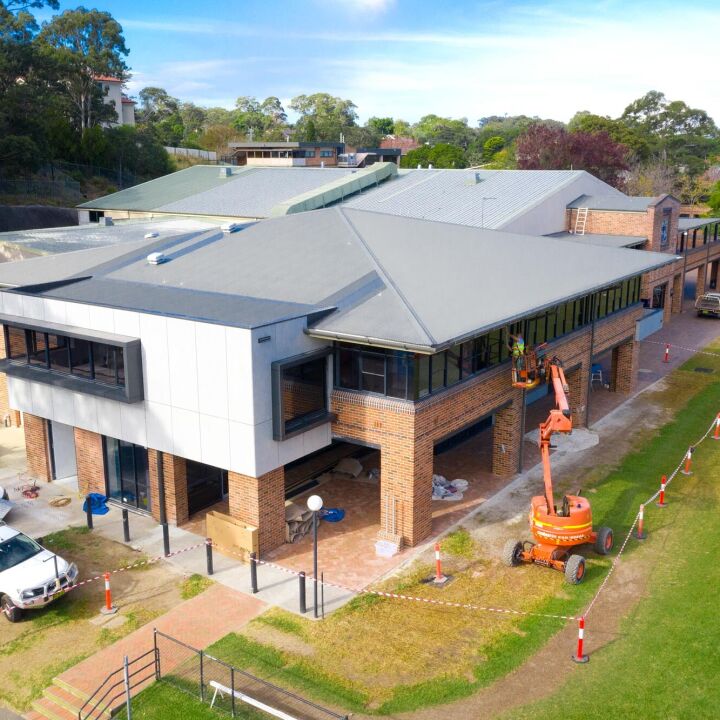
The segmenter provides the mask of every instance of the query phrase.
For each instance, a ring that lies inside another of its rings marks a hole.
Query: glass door
[[[140,446],[110,437],[104,437],[107,492],[108,497],[141,510],[149,510],[148,469],[147,450]]]

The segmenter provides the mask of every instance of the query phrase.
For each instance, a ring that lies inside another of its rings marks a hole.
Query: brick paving
[[[44,697],[34,703],[32,712],[25,717],[33,720],[75,717],[85,698],[89,697],[111,672],[121,667],[125,656],[133,659],[153,648],[153,628],[157,629],[193,647],[202,649],[241,627],[254,617],[263,612],[267,605],[256,598],[236,591],[220,584],[214,584],[202,594],[175,607],[167,613],[59,675],[52,686],[46,690]],[[174,657],[161,657],[163,672],[172,671]]]

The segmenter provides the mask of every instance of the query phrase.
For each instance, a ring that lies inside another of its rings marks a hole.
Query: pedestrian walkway
[[[153,648],[153,628],[158,629],[195,648],[203,649],[230,633],[237,630],[265,610],[266,604],[258,599],[235,591],[221,584],[214,584],[200,595],[177,606],[164,615],[90,657],[55,678],[51,687],[46,690],[45,696],[34,704],[34,711],[25,717],[34,720],[65,720],[67,716],[77,718],[77,713],[85,701],[103,682],[108,675],[122,666],[125,655],[131,660]],[[164,665],[165,670],[172,670],[172,659],[168,658]]]

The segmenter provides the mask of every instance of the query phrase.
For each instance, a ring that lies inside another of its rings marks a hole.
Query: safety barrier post
[[[85,497],[86,517],[86,522],[88,529],[93,530],[93,521],[92,510],[89,495]]]
[[[715,440],[720,440],[720,413],[718,413],[718,414],[715,421],[715,428],[713,436],[714,441]]]
[[[694,447],[691,446],[688,450],[685,456],[685,463],[682,473],[687,476],[692,475],[691,465],[692,461],[692,455],[694,451]]]
[[[578,621],[578,634],[577,651],[575,655],[571,656],[572,660],[577,663],[586,663],[589,661],[589,657],[583,654],[584,634],[585,622],[584,617],[580,617]]]
[[[250,556],[250,569],[251,587],[251,591],[254,595],[258,592],[257,573],[257,555],[255,552],[251,552],[249,558]]]
[[[129,517],[128,509],[124,508],[122,510],[122,520],[123,530],[124,542],[130,542]]]
[[[113,614],[117,611],[117,607],[113,606],[112,601],[111,591],[110,584],[110,575],[109,571],[104,573],[105,591],[105,604],[101,611],[102,614]]]
[[[432,581],[436,584],[443,584],[447,582],[447,578],[442,572],[441,560],[440,547],[440,543],[436,541],[435,548],[436,572],[435,577]]]
[[[647,536],[644,530],[644,505],[640,504],[638,519],[637,529],[635,535],[636,539],[640,540],[644,540]]]
[[[664,363],[668,363],[669,362],[670,344],[666,344],[663,361]]]
[[[214,574],[213,555],[213,550],[212,539],[206,537],[206,558],[207,572],[208,576],[212,576]]]
[[[661,508],[665,508],[667,504],[665,500],[666,477],[664,474],[661,479],[661,484],[660,488],[659,499],[656,505]]]
[[[301,571],[298,576],[299,580],[299,610],[301,614],[305,614],[307,612],[306,603],[306,575],[304,571]]]

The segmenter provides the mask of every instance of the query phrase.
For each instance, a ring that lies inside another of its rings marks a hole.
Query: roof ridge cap
[[[378,273],[388,289],[392,291],[399,299],[410,314],[414,322],[430,342],[430,345],[438,344],[435,338],[410,304],[375,254],[369,247],[358,231],[351,219],[347,216],[345,208],[339,207],[335,210],[358,241],[361,247],[369,257],[375,266]]]

